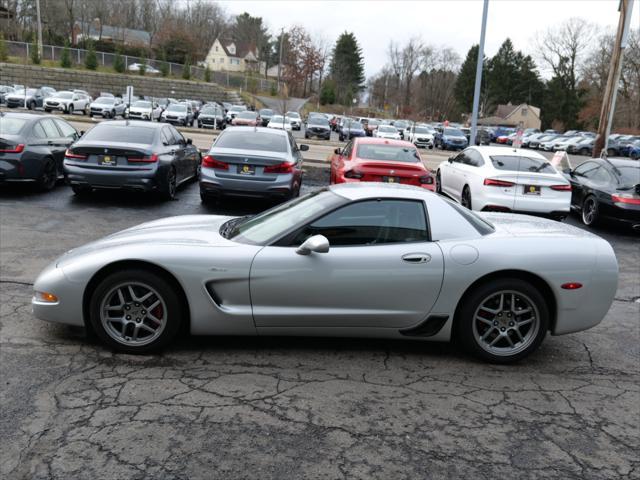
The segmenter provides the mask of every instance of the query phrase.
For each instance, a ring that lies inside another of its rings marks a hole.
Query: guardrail
[[[258,91],[269,91],[276,86],[277,81],[249,75],[244,75],[226,71],[216,71],[210,70],[210,77],[211,81],[225,87],[247,91],[254,81]],[[124,61],[126,70],[130,73],[137,73],[137,71],[129,71],[129,66],[135,63],[143,63],[158,70],[165,64],[168,68],[169,76],[182,77],[184,65],[177,63],[128,55],[121,55]],[[22,58],[29,59],[33,45],[25,42],[5,41],[9,55]],[[42,59],[59,62],[65,47],[50,45],[42,45]],[[69,47],[71,62],[77,65],[83,65],[89,50]],[[113,67],[116,53],[96,51],[96,57],[99,65]],[[204,80],[205,68],[198,66],[189,66],[191,78]],[[155,76],[151,74],[147,71],[146,75]]]

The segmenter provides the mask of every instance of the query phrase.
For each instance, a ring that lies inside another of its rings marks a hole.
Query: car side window
[[[77,132],[72,126],[65,122],[61,120],[56,118],[57,119],[54,119],[55,122],[62,134],[64,138],[70,138],[75,139],[77,136]]]
[[[186,143],[182,134],[178,131],[173,126],[169,126],[169,128],[171,132],[174,139],[173,143],[176,144],[182,144]]]
[[[603,184],[608,183],[612,181],[612,177],[603,166],[599,166],[596,169],[589,172],[588,178],[593,181],[597,183]]]
[[[174,142],[173,136],[170,131],[169,128],[163,128],[161,132],[163,144],[168,145],[172,145]]]
[[[599,166],[596,162],[586,161],[574,169],[574,174],[578,176],[583,176],[589,178],[593,173]]]
[[[307,225],[299,230],[291,237],[290,246],[298,246],[308,238],[314,235],[323,235],[329,240],[331,247],[348,246],[361,246],[400,243],[423,242],[429,241],[425,212],[423,202],[411,200],[391,199],[381,199],[356,202],[340,208]]]
[[[52,119],[48,118],[43,120],[40,122],[45,133],[47,138],[60,138],[60,133]]]
[[[351,156],[353,146],[353,142],[351,140],[344,149],[342,155],[345,158],[350,158]]]
[[[471,166],[478,167],[484,165],[484,161],[481,154],[475,150],[466,150],[465,153],[465,163]]]
[[[44,139],[46,138],[46,134],[41,124],[41,122],[37,122],[33,127],[32,132],[33,136],[40,139]]]

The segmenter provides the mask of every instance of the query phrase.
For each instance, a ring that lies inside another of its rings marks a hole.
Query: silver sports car
[[[336,185],[310,193],[252,217],[237,218],[202,215],[174,217],[146,223],[67,252],[43,271],[34,284],[33,311],[39,319],[91,328],[108,346],[123,352],[144,353],[166,346],[186,322],[192,334],[221,335],[298,335],[376,337],[445,341],[455,336],[469,351],[489,361],[503,363],[520,360],[538,347],[548,332],[555,335],[585,330],[598,324],[609,310],[617,286],[618,266],[611,246],[602,238],[558,222],[511,214],[477,214],[426,190],[402,185],[365,184]]]

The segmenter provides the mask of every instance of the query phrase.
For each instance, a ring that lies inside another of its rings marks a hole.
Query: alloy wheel
[[[461,205],[470,210],[472,209],[471,193],[468,187],[464,187],[461,198]]]
[[[592,225],[595,221],[597,217],[597,204],[595,199],[591,197],[591,198],[586,199],[583,205],[582,212],[582,220],[585,225]]]
[[[169,198],[174,198],[176,193],[177,185],[176,175],[175,171],[172,167],[169,171],[167,178],[167,189]]]
[[[50,160],[45,165],[40,182],[42,189],[47,191],[53,189],[57,180],[57,171],[56,166],[54,161]]]
[[[168,312],[166,303],[159,293],[149,285],[139,282],[128,282],[117,285],[106,293],[100,305],[100,321],[106,333],[114,340],[119,343],[130,346],[142,346],[151,343],[161,335],[166,325]]]
[[[442,193],[441,179],[441,175],[440,171],[437,171],[436,178],[436,192],[438,193]]]
[[[478,344],[484,351],[497,356],[513,356],[526,349],[534,342],[540,328],[540,314],[536,305],[529,297],[520,292],[513,290],[503,290],[491,294],[484,299],[476,310],[473,319],[473,334]]]

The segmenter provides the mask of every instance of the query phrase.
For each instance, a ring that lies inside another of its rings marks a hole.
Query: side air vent
[[[428,337],[436,335],[443,327],[449,318],[449,315],[431,315],[425,320],[414,327],[400,330],[401,334],[406,336],[423,337]]]

